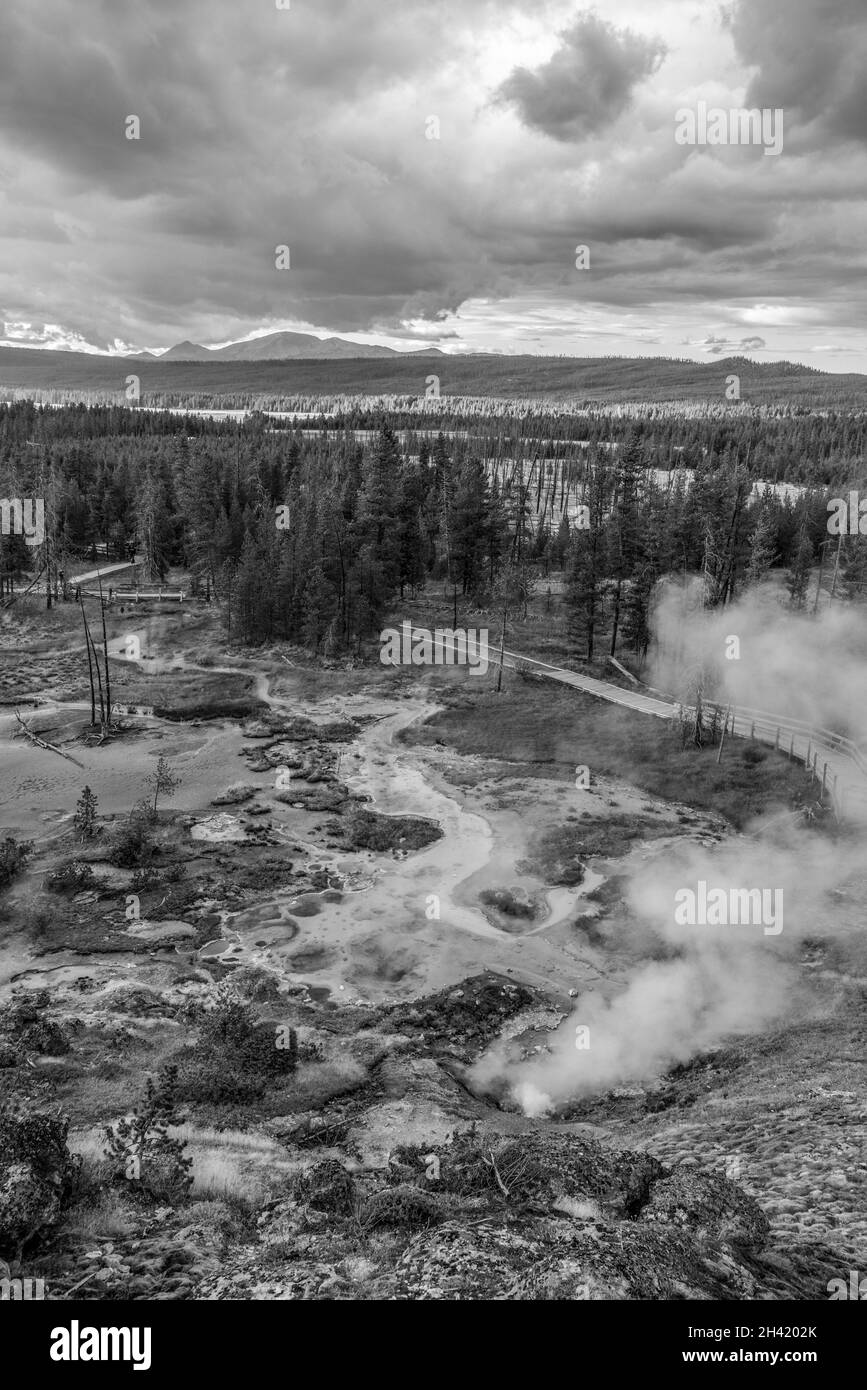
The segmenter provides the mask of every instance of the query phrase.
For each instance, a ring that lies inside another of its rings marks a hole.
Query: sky
[[[0,28],[0,343],[97,351],[160,350],[187,338],[211,347],[284,328],[390,345],[504,353],[788,359],[835,372],[867,370],[867,0],[607,0],[593,8],[550,0],[42,0],[4,0]],[[766,155],[764,144],[680,144],[675,132],[699,105],[782,111],[783,151]],[[588,247],[586,268],[576,267],[576,247]]]

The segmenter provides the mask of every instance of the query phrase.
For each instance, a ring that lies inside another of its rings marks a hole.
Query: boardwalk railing
[[[838,820],[857,807],[863,812],[867,811],[867,760],[857,744],[839,733],[801,720],[786,718],[747,707],[725,707],[717,702],[704,701],[703,708],[717,712],[730,734],[757,740],[775,747],[793,759],[801,761],[830,797]]]
[[[703,709],[716,714],[729,735],[756,740],[774,747],[801,762],[830,798],[837,818],[841,820],[846,816],[867,821],[867,757],[854,741],[836,732],[801,720],[787,718],[749,707],[726,706],[714,701],[703,701]],[[676,718],[682,706],[664,693],[644,687],[654,697],[638,700],[631,690],[507,651],[503,658],[561,680],[572,678],[574,684],[590,693],[663,718]],[[491,659],[499,661],[499,651],[491,651]]]
[[[854,741],[834,731],[748,707],[725,705],[707,700],[702,702],[704,711],[715,714],[724,733],[765,743],[800,761],[830,798],[838,821],[846,817],[867,822],[867,757]],[[673,720],[683,713],[695,713],[695,707],[681,705],[670,696],[639,683],[640,689],[621,686],[504,649],[503,664],[551,678],[587,693],[642,713]],[[488,659],[496,665],[500,663],[500,651],[495,643],[489,643]]]
[[[113,600],[135,601],[144,600],[170,600],[185,601],[185,591],[172,591],[161,589],[155,592],[143,592],[139,590],[113,590]]]

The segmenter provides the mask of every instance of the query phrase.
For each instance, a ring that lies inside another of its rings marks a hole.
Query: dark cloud
[[[515,105],[525,125],[561,141],[574,141],[603,129],[628,108],[635,85],[656,71],[667,50],[660,40],[644,38],[628,30],[621,30],[591,14],[585,14],[560,34],[561,44],[550,60],[534,70],[518,66],[498,88],[497,99]]]
[[[862,0],[762,0],[738,0],[726,15],[740,58],[758,69],[748,86],[747,106],[782,107],[790,117],[789,128],[815,121],[815,130],[801,133],[801,143],[815,144],[831,135],[867,142],[867,4]]]
[[[836,330],[863,323],[867,298],[857,279],[865,233],[865,159],[851,138],[865,70],[856,17],[867,0],[794,0],[776,10],[769,0],[740,0],[729,21],[742,66],[735,64],[716,11],[686,26],[671,5],[648,17],[644,36],[586,14],[568,22],[565,0],[407,0],[390,7],[377,0],[292,0],[291,10],[230,0],[4,0],[0,39],[0,320],[32,324],[32,341],[80,334],[93,344],[166,345],[183,337],[211,343],[290,321],[338,331],[403,328],[409,318],[439,340],[443,314],[482,300],[492,312],[530,297],[555,307],[558,333],[599,314],[585,332],[601,337],[642,314],[644,342],[663,318],[694,343],[711,322],[736,346],[753,327],[777,347],[763,319],[738,318],[751,304],[774,304],[780,323],[808,321],[781,311],[815,303],[816,341],[840,342]],[[787,107],[784,156],[747,162],[737,150],[685,150],[673,141],[674,110],[706,92],[715,103],[750,80],[750,101]],[[538,44],[559,31],[559,48],[546,64],[515,67],[527,34]],[[796,149],[789,101],[822,141]],[[591,271],[575,270],[574,246],[591,245]],[[292,270],[275,269],[275,246],[290,245]],[[128,114],[141,117],[141,141],[123,138]],[[637,25],[632,0],[610,0],[607,18],[619,8]],[[700,21],[717,45],[701,48],[692,27]],[[428,115],[440,117],[441,139],[424,138]],[[807,23],[805,44],[789,20],[793,10]],[[519,344],[510,326],[499,343],[508,352]]]

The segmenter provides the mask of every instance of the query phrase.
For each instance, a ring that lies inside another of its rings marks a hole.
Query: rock
[[[409,1032],[419,1029],[424,1032],[427,1041],[440,1040],[464,1043],[470,1038],[492,1039],[498,1036],[506,1021],[538,1001],[530,989],[500,975],[490,972],[463,981],[461,990],[449,989],[412,1001],[384,1007],[380,1013],[392,1030]]]
[[[129,985],[123,984],[112,990],[105,1002],[105,1007],[112,1012],[120,1013],[135,1017],[141,1017],[153,1014],[172,1017],[176,1010],[164,1000],[158,992],[143,985]]]
[[[765,1243],[769,1230],[769,1223],[757,1202],[728,1179],[698,1173],[681,1167],[664,1179],[653,1184],[648,1201],[641,1212],[641,1220],[647,1222],[661,1222],[686,1228],[704,1240],[715,1240],[759,1250]]]
[[[238,966],[232,977],[232,989],[234,994],[244,1001],[253,1003],[264,1002],[276,1002],[282,998],[280,977],[256,965]]]
[[[394,1280],[395,1296],[399,1299],[424,1300],[486,1300],[506,1297],[520,1275],[527,1272],[545,1256],[545,1247],[541,1242],[496,1221],[479,1222],[470,1227],[456,1221],[446,1223],[432,1232],[418,1235],[410,1243],[397,1263]]]
[[[317,1210],[339,1215],[350,1215],[354,1208],[355,1183],[341,1161],[334,1159],[327,1159],[313,1165],[301,1178],[300,1193],[307,1204]]]
[[[66,1142],[69,1125],[68,1119],[27,1110],[17,1112],[5,1107],[0,1113],[0,1253],[16,1255],[24,1245],[57,1222],[69,1193],[79,1164],[70,1153]]]

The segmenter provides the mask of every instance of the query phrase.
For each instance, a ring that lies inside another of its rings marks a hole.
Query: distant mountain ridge
[[[438,377],[442,397],[477,397],[607,404],[622,402],[700,402],[732,411],[753,405],[866,410],[867,375],[833,374],[787,361],[755,363],[741,357],[720,357],[705,361],[639,357],[576,358],[527,355],[397,353],[385,350],[387,356],[367,360],[355,357],[226,358],[210,352],[202,361],[179,355],[196,349],[196,344],[176,344],[177,355],[107,356],[46,349],[38,350],[0,346],[0,396],[13,393],[67,392],[82,396],[96,391],[121,405],[125,403],[125,383],[130,373],[139,378],[142,405],[182,405],[192,400],[216,407],[249,406],[252,400],[272,402],[268,408],[284,408],[275,403],[305,397],[404,395],[424,398],[431,371]],[[726,396],[731,375],[739,378],[740,406]]]
[[[245,341],[231,343],[220,348],[210,349],[188,340],[176,344],[163,353],[150,353],[136,354],[160,361],[180,361],[203,362],[222,360],[251,362],[302,359],[310,360],[381,359],[408,356],[445,355],[437,348],[409,349],[405,352],[385,346],[358,344],[334,335],[321,339],[311,334],[289,331],[280,331]]]

